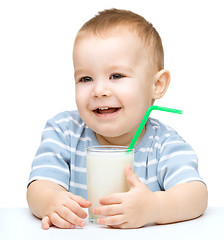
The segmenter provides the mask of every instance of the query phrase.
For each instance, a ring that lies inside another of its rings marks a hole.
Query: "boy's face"
[[[78,38],[74,47],[74,62],[76,86],[76,103],[81,117],[88,127],[92,129],[96,134],[97,138],[101,144],[129,145],[148,107],[151,106],[153,89],[153,77],[157,71],[150,66],[144,46],[139,39],[131,34],[131,33],[120,34],[116,34],[103,38],[90,34],[86,34]]]

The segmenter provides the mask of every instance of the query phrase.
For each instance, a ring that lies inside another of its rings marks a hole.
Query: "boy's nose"
[[[94,97],[99,97],[99,98],[103,97],[107,97],[111,96],[112,93],[108,85],[108,84],[103,81],[98,81],[100,82],[95,82],[94,85],[93,91],[92,93]]]

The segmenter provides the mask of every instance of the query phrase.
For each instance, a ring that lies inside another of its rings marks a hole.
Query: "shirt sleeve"
[[[194,181],[200,181],[204,183],[203,179],[200,176],[198,170],[198,160],[196,155],[194,151],[191,146],[187,143],[176,133],[171,133],[161,145],[161,148],[158,150],[159,160],[157,175],[158,180],[162,190],[166,190],[178,184]]]
[[[62,186],[68,190],[69,186],[70,173],[69,166],[71,154],[71,148],[62,129],[60,127],[55,121],[56,120],[52,119],[47,122],[42,135],[41,143],[38,149],[34,159],[32,163],[32,167],[30,175],[28,182],[28,186],[32,181],[40,179],[43,180],[48,180],[56,183]]]

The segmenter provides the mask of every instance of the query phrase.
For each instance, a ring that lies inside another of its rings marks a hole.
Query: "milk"
[[[92,202],[92,205],[89,209],[89,218],[90,222],[96,222],[96,218],[99,217],[92,214],[92,208],[100,206],[99,201],[100,198],[115,193],[127,192],[130,188],[125,175],[125,167],[129,164],[133,165],[133,161],[134,155],[133,151],[127,152],[127,147],[103,146],[96,146],[95,148],[91,147],[87,149],[86,164],[87,162],[87,180],[88,200]]]

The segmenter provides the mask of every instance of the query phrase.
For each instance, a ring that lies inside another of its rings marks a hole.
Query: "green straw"
[[[128,148],[127,152],[129,152],[129,150],[133,149],[137,140],[143,129],[145,125],[152,110],[158,110],[168,112],[179,114],[182,114],[182,110],[181,110],[170,108],[158,106],[154,106],[154,105],[150,107],[149,107],[144,116],[134,136]]]

